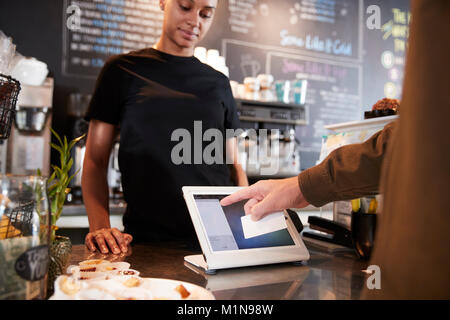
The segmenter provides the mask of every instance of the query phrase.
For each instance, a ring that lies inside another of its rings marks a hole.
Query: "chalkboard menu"
[[[312,166],[318,160],[322,139],[328,132],[324,127],[325,125],[363,119],[363,111],[370,110],[373,104],[383,97],[400,98],[409,21],[410,17],[408,0],[381,0],[373,1],[351,0],[298,1],[294,0],[275,1],[256,0],[228,0],[221,6],[213,28],[205,41],[205,46],[220,49],[230,71],[230,79],[242,82],[246,76],[255,76],[262,73],[270,73],[278,80],[308,79],[308,88],[306,103],[309,109],[309,125],[296,127],[296,136],[300,142],[302,169]]]
[[[388,1],[384,0],[371,0],[368,4],[366,11],[373,15],[380,8],[381,23],[378,28],[374,28],[370,19],[370,15],[366,14],[370,28],[366,27],[363,34],[364,44],[363,75],[363,106],[367,109],[381,96],[385,96],[393,98],[401,98],[402,86],[404,77],[405,57],[409,32],[409,25],[411,18],[411,14],[409,10],[409,0],[403,0]]]
[[[297,50],[308,51],[312,53],[357,59],[360,53],[359,46],[359,18],[357,1],[350,0],[304,1],[284,1],[246,0],[236,1],[230,0],[228,4],[228,15],[220,17],[223,22],[227,21],[228,25],[224,28],[225,36],[235,40],[260,44],[275,50],[281,49],[294,52]]]
[[[276,80],[308,79],[308,88],[306,102],[309,112],[309,125],[296,127],[296,136],[300,142],[302,169],[312,166],[319,157],[322,137],[328,133],[324,125],[362,119],[364,111],[369,110],[376,101],[384,97],[400,98],[410,17],[408,0],[257,0],[220,0],[210,32],[200,45],[209,49],[216,48],[225,57],[231,80],[242,82],[245,77],[266,73],[272,74]],[[64,0],[63,13],[63,37],[62,74],[66,77],[95,79],[108,56],[151,46],[156,42],[161,32],[163,16],[158,0]]]
[[[67,76],[74,76],[96,78],[106,59],[111,55],[125,53],[130,51],[152,46],[160,36],[162,28],[163,13],[159,7],[158,1],[92,0],[65,0],[64,8],[65,24],[63,28],[63,60],[62,73]]]

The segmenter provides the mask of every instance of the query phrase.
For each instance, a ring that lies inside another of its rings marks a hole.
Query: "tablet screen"
[[[225,207],[220,205],[220,200],[228,195],[194,195],[195,202],[197,207],[211,247],[212,251],[221,251],[245,249],[296,245],[294,241],[289,233],[288,229],[284,229],[254,237],[245,239],[242,227],[241,217],[245,215],[244,206],[247,200],[241,201]]]

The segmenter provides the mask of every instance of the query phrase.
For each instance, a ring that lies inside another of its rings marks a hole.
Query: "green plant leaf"
[[[57,145],[53,143],[51,143],[51,147],[56,150],[61,154],[63,153],[63,151],[60,146]]]
[[[51,143],[51,147],[59,152],[60,163],[59,166],[53,164],[52,166],[53,171],[48,181],[48,185],[47,192],[50,198],[52,214],[52,225],[54,226],[61,215],[67,195],[70,191],[69,184],[79,171],[78,169],[74,174],[70,176],[69,173],[73,166],[74,162],[70,152],[77,143],[85,137],[85,133],[69,142],[66,136],[62,138],[51,128],[50,128],[53,134],[60,144]]]
[[[47,182],[48,185],[50,185],[55,178],[56,173],[54,171],[49,178]]]
[[[63,149],[65,154],[67,154],[68,150],[68,143],[67,138],[68,137],[64,136],[64,149]]]
[[[62,147],[63,144],[62,141],[60,137],[56,132],[57,131],[54,131],[50,126],[50,129],[52,133],[57,139]]]
[[[71,176],[70,177],[68,181],[70,183],[71,180],[77,175],[80,170],[78,170]]]
[[[68,162],[66,167],[65,168],[65,172],[68,173],[72,167],[73,163],[73,158],[70,158],[69,162]]]
[[[54,183],[48,187],[47,190],[49,192],[50,192],[55,189],[56,189],[58,185],[56,184],[58,183]]]
[[[57,166],[53,166],[54,172],[56,173],[56,177],[58,178],[59,181],[61,179],[63,175],[63,171],[58,167]]]
[[[69,145],[69,151],[73,148],[76,143],[83,139],[86,135],[87,134],[84,134],[72,140]]]

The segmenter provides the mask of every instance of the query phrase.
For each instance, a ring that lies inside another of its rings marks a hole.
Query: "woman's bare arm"
[[[239,161],[238,152],[238,148],[236,138],[230,138],[226,140],[227,159],[227,163],[232,163],[230,168],[231,174],[233,180],[237,186],[249,186],[248,179],[246,173],[243,169]]]
[[[97,120],[91,120],[87,139],[85,156],[83,165],[82,180],[82,186],[83,200],[87,211],[90,229],[85,241],[86,246],[92,251],[96,250],[96,244],[102,253],[108,253],[110,249],[115,254],[127,251],[127,246],[131,241],[131,235],[125,234],[115,228],[111,228],[109,216],[109,192],[107,180],[107,172],[110,154],[116,133],[116,126]]]

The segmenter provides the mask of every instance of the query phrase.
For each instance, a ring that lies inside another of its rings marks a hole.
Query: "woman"
[[[237,129],[238,120],[228,78],[193,57],[194,47],[205,35],[210,27],[218,0],[160,0],[160,6],[164,13],[164,18],[162,35],[154,47],[113,57],[107,61],[100,74],[87,116],[90,121],[82,178],[83,196],[89,219],[90,231],[86,237],[85,243],[90,250],[95,251],[97,246],[102,253],[111,252],[115,254],[127,251],[127,246],[131,241],[140,242],[171,240],[182,240],[195,245],[197,241],[189,215],[182,196],[181,187],[185,185],[248,185],[246,174],[235,160],[230,167],[221,163],[205,164],[176,164],[170,156],[177,142],[172,139],[173,132],[178,129],[188,130],[194,137],[194,122],[201,121],[202,131],[215,128],[220,130],[225,138],[225,129]],[[122,176],[122,184],[127,207],[123,220],[125,233],[110,227],[108,207],[107,167],[112,144],[119,127],[120,131],[119,163]],[[235,150],[235,139],[228,139],[225,147]]]

